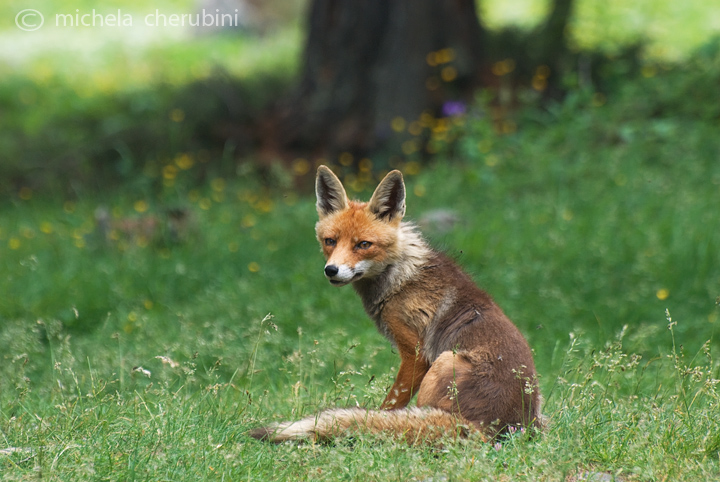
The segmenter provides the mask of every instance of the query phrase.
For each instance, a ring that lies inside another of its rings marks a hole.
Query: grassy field
[[[549,428],[535,440],[520,433],[491,445],[473,439],[415,448],[383,437],[359,436],[329,445],[293,444],[270,446],[248,438],[248,429],[269,421],[297,418],[331,406],[378,406],[395,376],[399,357],[376,331],[351,288],[334,288],[324,280],[322,256],[314,238],[315,208],[310,186],[298,186],[290,173],[278,168],[259,173],[247,162],[233,175],[208,168],[207,156],[172,151],[183,131],[164,91],[127,97],[147,106],[145,111],[127,114],[124,93],[171,78],[183,83],[202,78],[210,67],[202,55],[213,44],[227,58],[236,47],[246,54],[224,65],[234,77],[289,68],[297,32],[287,32],[274,41],[202,41],[193,48],[181,44],[146,51],[139,62],[114,49],[85,76],[60,64],[28,63],[0,85],[3,131],[29,135],[25,145],[5,136],[2,161],[21,163],[40,140],[31,136],[47,123],[58,123],[60,144],[113,129],[100,121],[111,111],[121,126],[152,117],[166,120],[158,143],[171,146],[134,179],[119,178],[124,189],[90,189],[79,185],[65,197],[23,185],[0,199],[0,480],[416,480],[420,481],[519,480],[716,480],[720,475],[720,399],[717,327],[720,320],[720,138],[718,134],[720,46],[711,43],[676,67],[648,62],[635,78],[618,73],[603,92],[572,92],[561,104],[523,108],[498,123],[481,102],[451,125],[427,119],[438,157],[428,166],[411,157],[393,164],[404,171],[408,188],[408,218],[421,221],[444,209],[456,221],[448,227],[430,223],[423,229],[432,244],[453,254],[516,322],[534,349]],[[366,199],[388,159],[377,158],[374,169],[345,177],[351,194]],[[300,173],[311,166],[297,160],[293,168]],[[207,182],[193,182],[201,171]]]
[[[718,70],[687,69],[634,80],[604,97],[578,92],[550,110],[526,109],[513,120],[516,132],[499,136],[480,109],[459,125],[454,162],[440,160],[425,169],[411,161],[401,166],[408,176],[408,215],[415,220],[436,209],[451,209],[459,220],[450,230],[426,229],[431,242],[455,255],[519,325],[535,350],[550,429],[536,441],[517,436],[491,446],[474,440],[424,448],[410,447],[383,438],[364,436],[329,446],[306,444],[269,446],[247,438],[248,428],[278,418],[296,418],[329,406],[377,406],[393,378],[398,358],[365,316],[351,288],[335,289],[323,280],[321,256],[313,238],[314,199],[295,188],[280,170],[263,188],[250,170],[240,180],[213,179],[203,188],[186,188],[182,178],[203,164],[198,159],[176,158],[177,177],[166,178],[163,192],[145,198],[114,192],[60,203],[28,190],[3,203],[0,221],[0,354],[0,402],[1,466],[3,480],[196,480],[200,479],[263,480],[569,480],[614,475],[624,480],[707,480],[719,476],[720,433],[718,377],[715,298],[720,294],[720,235],[717,207],[720,172],[716,104],[686,104],[681,93],[702,95],[703,78],[710,90]],[[165,219],[166,208],[183,208],[190,218],[178,237],[163,229],[150,233],[122,225],[122,220]],[[118,226],[105,238],[96,226],[97,207],[104,207]]]

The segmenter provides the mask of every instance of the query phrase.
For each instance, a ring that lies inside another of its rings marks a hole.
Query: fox
[[[319,219],[314,229],[325,258],[324,275],[332,286],[340,287],[351,284],[380,333],[388,339],[400,357],[399,369],[394,382],[377,411],[357,407],[330,409],[297,421],[276,423],[251,430],[252,437],[277,443],[289,440],[327,441],[353,433],[385,433],[412,443],[478,434],[483,441],[491,441],[502,434],[521,429],[542,429],[541,400],[532,352],[524,336],[487,293],[479,288],[449,255],[432,248],[413,223],[403,220],[406,212],[406,189],[401,171],[393,170],[382,179],[368,202],[351,201],[338,177],[327,166],[319,166],[315,186]],[[416,407],[407,407],[416,394]]]

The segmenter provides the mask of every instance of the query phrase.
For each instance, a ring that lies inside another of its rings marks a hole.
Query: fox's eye
[[[333,247],[336,245],[336,240],[332,238],[325,238],[324,241],[324,243],[326,246]]]
[[[368,241],[362,241],[357,244],[357,248],[362,249],[367,249],[372,246],[372,243]]]

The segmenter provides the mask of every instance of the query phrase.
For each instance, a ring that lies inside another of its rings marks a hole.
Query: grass
[[[35,57],[0,83],[0,105],[6,113],[0,119],[0,194],[6,195],[25,187],[33,190],[70,192],[80,195],[113,183],[135,184],[138,172],[154,168],[181,155],[221,157],[226,152],[250,148],[255,139],[245,131],[274,98],[292,81],[295,68],[299,31],[295,28],[287,28],[275,36],[260,40],[241,37],[212,37],[157,46],[144,46],[136,53],[127,45],[105,44],[101,59],[74,58],[65,53],[48,51]],[[236,137],[223,146],[217,134],[229,130]],[[220,62],[220,58],[233,60]]]
[[[717,86],[720,70],[717,44],[711,44],[676,68],[648,62],[636,78],[617,74],[604,92],[574,91],[561,103],[544,108],[529,106],[508,117],[492,120],[483,102],[450,125],[429,119],[422,135],[439,153],[433,165],[423,165],[420,158],[373,158],[374,169],[345,177],[353,195],[365,198],[388,162],[406,172],[409,217],[418,220],[437,209],[449,209],[458,221],[448,229],[426,227],[427,238],[456,257],[515,321],[533,346],[550,426],[540,438],[530,440],[518,433],[491,446],[473,439],[429,447],[410,447],[379,436],[359,436],[328,445],[296,444],[269,446],[246,437],[247,430],[267,421],[296,418],[333,406],[379,406],[398,368],[398,357],[367,318],[351,288],[335,289],[326,283],[313,231],[316,216],[311,192],[278,167],[258,173],[246,162],[235,172],[206,168],[217,153],[186,151],[173,143],[193,126],[178,126],[172,112],[188,110],[171,93],[143,91],[141,70],[161,84],[164,75],[190,83],[204,78],[203,42],[197,48],[183,45],[144,52],[145,61],[110,62],[113,75],[83,80],[59,65],[43,71],[39,61],[1,86],[0,100],[6,108],[0,124],[28,136],[27,149],[52,145],[31,136],[49,119],[63,127],[54,138],[71,146],[111,128],[99,122],[112,112],[121,127],[156,118],[167,119],[157,133],[158,143],[169,147],[134,160],[144,166],[140,174],[114,170],[124,189],[86,189],[81,185],[65,197],[19,184],[0,200],[0,474],[2,480],[498,480],[714,480],[720,475],[719,369],[717,360],[720,282],[720,232],[717,221],[720,180]],[[275,72],[290,65],[289,33],[285,42],[269,43],[228,69],[235,77],[251,71]],[[219,48],[253,53],[256,44],[224,39]],[[105,210],[114,224],[106,235],[98,228],[97,215]],[[189,215],[176,233],[168,213],[180,209]],[[138,228],[140,220],[158,223],[152,232]],[[180,75],[183,61],[201,67]],[[28,158],[18,154],[0,162],[20,162]],[[81,93],[106,86],[108,92]]]
[[[143,194],[111,191],[62,203],[32,192],[4,202],[0,219],[0,354],[0,426],[2,479],[193,480],[237,479],[256,480],[580,480],[584,477],[616,477],[620,480],[709,480],[720,475],[719,455],[717,338],[720,236],[716,221],[720,167],[717,163],[716,105],[683,102],[677,92],[711,86],[717,67],[693,68],[634,79],[603,96],[579,92],[547,111],[529,107],[499,126],[485,116],[481,105],[453,130],[459,139],[435,165],[424,167],[411,159],[401,165],[408,177],[408,215],[417,220],[432,209],[451,208],[460,222],[449,230],[426,229],[430,240],[452,252],[516,322],[535,350],[550,428],[539,440],[526,440],[522,433],[493,445],[471,440],[434,447],[410,447],[382,437],[362,436],[327,446],[310,444],[271,446],[247,438],[247,429],[270,420],[300,417],[330,406],[378,406],[397,369],[398,358],[367,318],[351,289],[333,289],[323,280],[321,256],[313,238],[314,201],[293,186],[288,175],[279,170],[264,185],[251,170],[239,179],[213,178],[201,189],[186,181],[203,162],[176,159],[178,176]],[[164,218],[167,207],[185,208],[192,216],[179,242],[163,231],[151,235],[118,229],[107,241],[95,227],[96,209],[103,205],[114,219]],[[366,198],[371,181],[350,183]],[[442,143],[441,128],[432,140]]]

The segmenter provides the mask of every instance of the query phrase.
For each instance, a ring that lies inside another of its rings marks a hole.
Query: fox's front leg
[[[401,357],[400,367],[395,381],[393,385],[380,408],[386,410],[398,409],[406,407],[419,388],[423,379],[430,367],[426,360],[420,353],[419,349],[413,349],[411,354],[401,349],[400,353]]]

